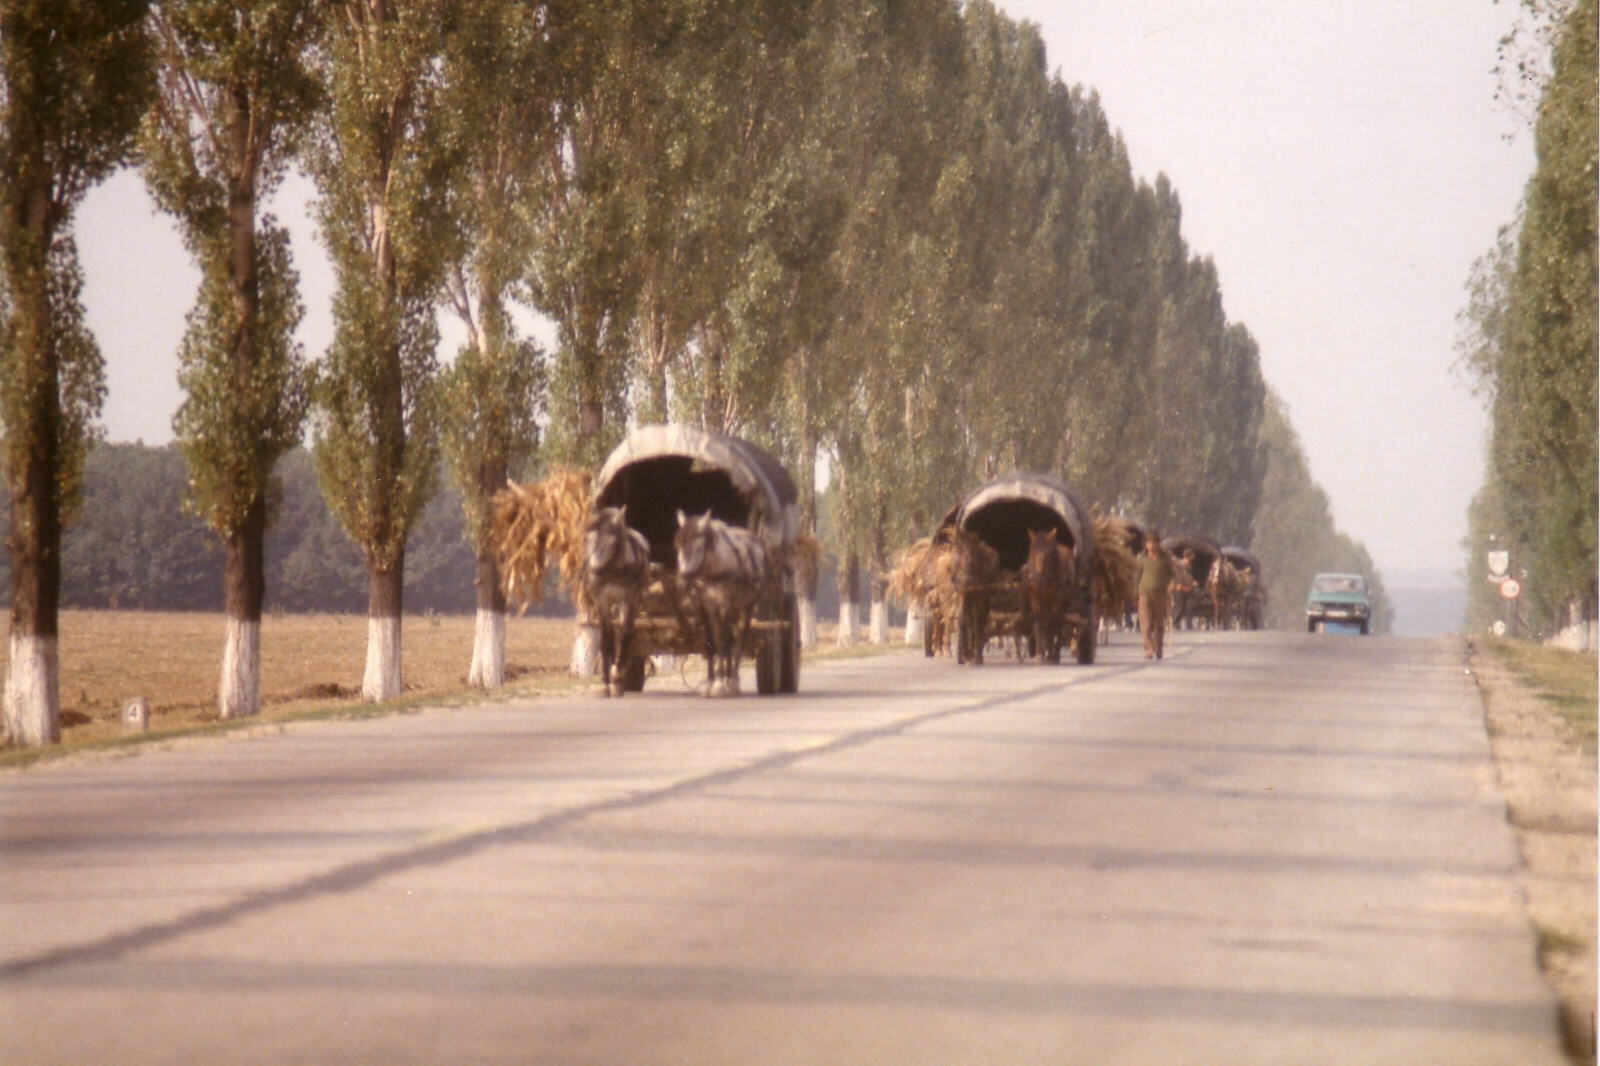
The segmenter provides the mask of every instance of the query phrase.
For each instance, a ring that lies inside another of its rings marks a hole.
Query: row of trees
[[[60,600],[62,608],[217,612],[223,609],[224,550],[212,530],[182,506],[189,476],[184,458],[177,445],[99,443],[87,453],[73,522],[63,531]],[[264,541],[265,611],[353,613],[366,610],[367,590],[363,557],[329,509],[319,487],[310,451],[296,446],[277,463],[269,508],[272,518]],[[477,566],[460,494],[449,478],[441,478],[439,490],[429,499],[406,542],[406,612],[468,614],[475,610],[474,582]],[[572,611],[569,603],[554,597],[529,612],[557,615]],[[9,498],[0,483],[0,541],[9,533]],[[0,567],[0,604],[10,601],[10,572]]]
[[[1497,589],[1481,579],[1489,550],[1506,551],[1524,589],[1517,617],[1534,637],[1596,616],[1597,517],[1600,513],[1600,443],[1597,439],[1597,240],[1598,166],[1596,0],[1526,0],[1522,42],[1549,49],[1549,64],[1530,64],[1526,51],[1502,57],[1524,74],[1530,67],[1548,69],[1533,117],[1537,165],[1524,193],[1518,218],[1502,230],[1498,243],[1473,269],[1458,348],[1464,365],[1490,407],[1491,433],[1485,481],[1469,512],[1469,621],[1475,629],[1502,615]]]
[[[224,553],[211,529],[182,506],[189,473],[178,447],[101,443],[87,453],[74,520],[63,533],[60,601],[63,607],[193,611],[222,610]],[[1269,601],[1269,623],[1295,629],[1304,621],[1300,593],[1318,568],[1373,573],[1381,608],[1374,624],[1384,628],[1391,613],[1365,549],[1334,529],[1327,497],[1312,480],[1297,437],[1277,399],[1270,395],[1260,438],[1266,474],[1252,544],[1279,595]],[[266,611],[350,613],[366,607],[363,558],[328,508],[319,488],[310,451],[296,446],[276,466],[264,552]],[[408,536],[406,551],[406,604],[410,612],[470,613],[475,609],[474,582],[478,566],[460,492],[445,478]],[[819,587],[819,609],[837,607],[836,579]],[[832,493],[818,501],[824,538],[830,537]],[[9,532],[9,499],[0,483],[0,540]],[[10,572],[0,569],[0,602],[10,602]],[[571,609],[557,597],[533,610],[561,613]],[[824,576],[831,576],[836,560],[830,555],[823,560]]]
[[[190,474],[176,445],[100,444],[87,454],[74,520],[62,533],[61,607],[215,612],[223,610],[224,551],[212,529],[182,506]],[[320,492],[310,451],[296,446],[277,463],[269,509],[272,516],[264,542],[265,611],[350,613],[366,610],[367,590],[363,557],[332,514]],[[474,608],[475,560],[465,530],[461,496],[445,478],[424,508],[406,544],[406,604],[409,612],[471,613]],[[8,532],[7,496],[0,486],[0,538]],[[0,569],[0,602],[9,602],[10,574]],[[548,611],[567,610],[563,604],[551,603]]]
[[[204,279],[180,353],[185,400],[174,425],[189,475],[186,503],[221,538],[229,631],[219,703],[223,717],[254,713],[272,469],[309,427],[321,490],[367,569],[369,634],[365,697],[396,695],[406,543],[443,467],[452,473],[475,545],[480,640],[471,679],[498,684],[504,603],[485,532],[489,494],[534,462],[596,464],[634,420],[675,418],[753,438],[787,458],[803,491],[804,523],[816,529],[815,469],[826,460],[837,500],[829,527],[852,617],[863,562],[879,599],[891,556],[980,479],[1016,466],[1061,472],[1095,505],[1248,545],[1270,469],[1261,431],[1268,407],[1254,339],[1225,313],[1215,265],[1185,245],[1180,200],[1165,178],[1138,180],[1094,93],[1051,74],[1040,37],[981,0],[345,0],[2,0],[0,164],[21,179],[3,188],[6,467],[13,505],[12,666],[7,692],[8,733],[28,743],[51,740],[59,531],[100,396],[99,357],[80,323],[70,213],[89,185],[131,157],[180,229]],[[260,208],[290,165],[316,179],[318,224],[336,273],[333,345],[313,363],[292,339],[302,309],[282,227]],[[557,344],[548,356],[517,329],[516,305],[552,321]],[[447,362],[437,354],[440,307],[462,318],[468,345]],[[802,618],[814,623],[815,575],[802,595]]]

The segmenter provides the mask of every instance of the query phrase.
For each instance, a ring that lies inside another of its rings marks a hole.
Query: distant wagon
[[[1172,555],[1175,563],[1182,565],[1183,556],[1188,555],[1187,572],[1194,585],[1193,591],[1185,594],[1175,594],[1171,604],[1171,623],[1173,627],[1193,628],[1195,623],[1210,624],[1210,600],[1206,594],[1208,580],[1212,569],[1221,554],[1221,549],[1214,541],[1200,535],[1181,533],[1169,536],[1162,540],[1162,549]]]
[[[940,532],[953,529],[974,535],[998,555],[998,576],[988,590],[987,620],[982,633],[969,633],[958,620],[956,638],[959,658],[965,659],[975,645],[993,637],[1012,637],[1031,646],[1031,626],[1024,605],[1020,574],[1028,557],[1031,533],[1054,530],[1057,541],[1073,552],[1075,574],[1065,607],[1063,647],[1070,647],[1079,663],[1093,663],[1097,644],[1092,580],[1095,547],[1092,515],[1066,483],[1054,475],[1038,473],[1015,473],[993,480],[976,490],[945,516]]]
[[[641,607],[623,663],[623,687],[633,692],[643,689],[647,657],[659,653],[683,655],[704,653],[707,640],[692,612],[686,611],[679,583],[674,542],[680,512],[693,516],[707,514],[748,531],[765,545],[773,571],[757,604],[743,653],[754,660],[759,694],[797,692],[800,662],[794,554],[798,523],[798,495],[791,478],[777,459],[748,441],[679,424],[641,426],[610,454],[596,480],[593,509],[624,506],[627,524],[644,536],[649,545],[649,575]]]
[[[1258,630],[1263,626],[1264,608],[1268,598],[1263,580],[1263,571],[1260,559],[1247,549],[1234,546],[1224,546],[1220,550],[1223,557],[1243,575],[1247,575],[1245,591],[1240,604],[1236,621],[1240,627],[1252,630]]]

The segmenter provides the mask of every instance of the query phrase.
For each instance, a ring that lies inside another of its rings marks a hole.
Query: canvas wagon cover
[[[1258,582],[1263,574],[1260,559],[1247,549],[1235,546],[1226,546],[1221,549],[1221,555],[1237,568],[1250,570]]]
[[[1193,553],[1193,564],[1191,568],[1191,574],[1195,580],[1203,583],[1208,579],[1211,569],[1221,550],[1215,542],[1205,537],[1193,534],[1183,533],[1167,537],[1162,542],[1162,549],[1176,557],[1180,551],[1187,549]]]
[[[748,504],[748,511],[741,523],[755,531],[773,548],[791,546],[798,530],[798,493],[786,470],[776,458],[747,440],[675,423],[642,426],[634,431],[609,455],[596,481],[595,498],[597,505],[606,506],[627,502],[626,495],[646,491],[646,487],[622,484],[624,472],[644,462],[679,460],[684,470],[708,468],[722,473]],[[656,500],[663,508],[683,507],[698,513],[700,501]],[[635,524],[635,517],[630,512],[630,524]]]
[[[1094,536],[1091,515],[1066,482],[1051,474],[1015,472],[991,481],[970,494],[956,512],[956,523],[963,529],[972,529],[974,519],[992,508],[1024,502],[1033,504],[1051,513],[1058,519],[1057,528],[1067,533],[1079,567],[1079,573],[1086,576],[1091,572],[1094,554]],[[1018,569],[1026,558],[1028,528],[1019,527],[1003,530],[1003,543],[994,543],[996,530],[988,529],[974,530],[1001,553],[1003,569]]]

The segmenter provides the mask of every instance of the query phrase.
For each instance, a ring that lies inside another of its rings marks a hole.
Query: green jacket
[[[1138,576],[1138,595],[1159,594],[1165,596],[1174,574],[1174,562],[1171,555],[1164,551],[1159,551],[1154,557],[1147,552],[1142,552],[1137,556]]]

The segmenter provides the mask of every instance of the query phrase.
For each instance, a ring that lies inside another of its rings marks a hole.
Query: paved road
[[[1180,635],[1166,662],[1146,665],[1124,636],[1093,668],[997,664],[973,670],[908,654],[808,666],[801,697],[707,701],[687,697],[676,679],[623,702],[575,697],[309,726],[115,759],[0,774],[0,1062],[14,1063],[1139,1063],[1560,1063],[1553,998],[1539,980],[1475,690],[1453,643],[1266,634]]]

